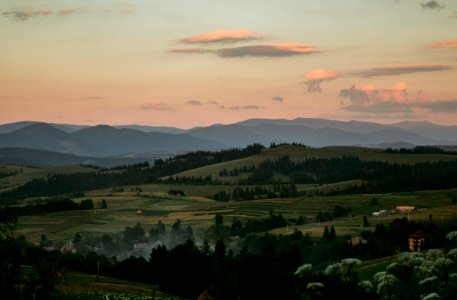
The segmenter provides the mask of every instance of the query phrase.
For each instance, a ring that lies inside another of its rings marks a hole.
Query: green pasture
[[[432,214],[432,221],[439,222],[457,217],[457,204],[452,204],[452,197],[457,194],[457,190],[429,191],[375,195],[305,196],[293,198],[257,200],[238,202],[217,202],[201,196],[225,188],[229,190],[234,187],[229,186],[152,184],[140,186],[142,192],[136,192],[135,187],[124,187],[124,192],[113,192],[109,190],[100,190],[87,193],[83,197],[72,199],[77,202],[89,198],[93,200],[96,207],[103,200],[107,200],[108,208],[83,211],[71,211],[20,217],[17,234],[24,234],[29,240],[39,241],[41,234],[46,234],[48,238],[54,241],[69,241],[78,232],[82,234],[98,236],[104,233],[120,233],[127,227],[141,222],[147,231],[160,220],[169,227],[179,218],[184,226],[191,225],[196,233],[214,224],[215,213],[222,213],[226,225],[230,225],[234,218],[244,221],[254,218],[263,218],[268,216],[270,212],[281,213],[291,225],[273,230],[273,233],[287,234],[296,229],[315,237],[321,237],[325,225],[334,225],[338,235],[358,235],[362,230],[371,229],[378,223],[387,223],[396,218],[408,217],[412,220],[429,220]],[[336,205],[352,209],[352,214],[319,224],[316,220],[317,212],[332,212]],[[378,217],[371,217],[371,213],[382,209],[393,210],[397,206],[417,206],[420,210],[409,213],[399,213]],[[186,196],[174,196],[167,193],[170,188],[185,190]],[[307,224],[296,226],[292,221],[303,215]],[[371,227],[361,228],[363,217],[367,216]],[[376,206],[370,203],[373,197],[378,198]],[[299,189],[308,188],[299,185]]]

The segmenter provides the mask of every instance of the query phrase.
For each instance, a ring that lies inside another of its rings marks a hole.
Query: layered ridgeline
[[[268,146],[272,143],[299,143],[314,147],[337,146],[337,145],[388,148],[410,148],[416,145],[457,145],[457,126],[445,126],[424,122],[405,122],[388,125],[354,121],[347,122],[319,119],[308,119],[300,118],[292,120],[253,119],[233,124],[193,128],[188,130],[170,127],[159,127],[132,125],[118,126],[86,126],[66,124],[52,124],[33,122],[22,122],[0,125],[0,148],[23,148],[56,152],[88,157],[99,157],[116,156],[129,154],[170,155],[198,150],[216,150],[247,146],[253,143],[258,143]]]

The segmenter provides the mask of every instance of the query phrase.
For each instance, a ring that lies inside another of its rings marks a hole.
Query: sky
[[[86,124],[136,124],[188,128],[218,123],[227,124],[251,118],[293,119],[299,117],[391,123],[406,121],[427,121],[448,125],[457,125],[457,0],[247,0],[53,0],[1,0],[0,7],[0,124],[28,120],[61,123]]]

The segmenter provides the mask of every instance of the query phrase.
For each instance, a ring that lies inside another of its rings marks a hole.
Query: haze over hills
[[[272,143],[300,143],[313,147],[337,146],[392,147],[412,147],[416,145],[457,145],[457,126],[446,126],[425,122],[403,122],[387,125],[367,122],[351,121],[346,122],[333,120],[298,118],[293,120],[279,119],[251,119],[228,125],[219,124],[205,127],[198,127],[186,130],[172,127],[159,127],[139,125],[124,125],[114,126],[100,125],[94,126],[32,122],[27,121],[0,125],[0,148],[19,148],[43,150],[87,157],[109,157],[135,153],[134,158],[143,157],[171,155],[182,152],[200,150],[217,150],[236,147],[242,147],[254,143],[261,143],[267,146]]]

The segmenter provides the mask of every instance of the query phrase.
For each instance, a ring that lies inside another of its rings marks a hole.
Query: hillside
[[[312,148],[290,145],[284,145],[269,149],[264,149],[261,154],[242,159],[225,162],[204,167],[176,174],[174,176],[183,177],[205,177],[210,175],[215,180],[227,183],[235,183],[242,179],[246,178],[247,172],[238,176],[220,176],[219,174],[223,169],[230,170],[236,168],[240,169],[244,167],[257,166],[262,162],[266,160],[270,160],[274,161],[285,155],[289,156],[292,161],[296,162],[300,162],[310,158],[321,158],[325,159],[349,156],[353,157],[357,157],[364,161],[380,161],[394,163],[413,164],[423,162],[454,161],[457,159],[456,155],[432,154],[397,154],[385,153],[384,150],[358,147],[334,147]]]

